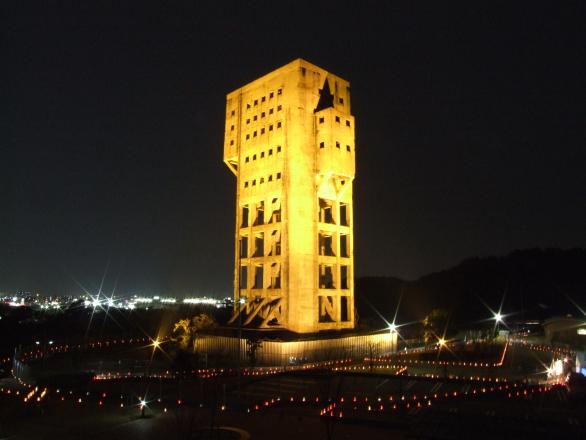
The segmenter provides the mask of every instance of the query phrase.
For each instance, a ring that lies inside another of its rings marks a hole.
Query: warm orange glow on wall
[[[224,161],[237,178],[237,209],[235,231],[235,263],[234,282],[236,306],[233,321],[240,319],[242,324],[262,328],[277,327],[303,333],[329,329],[354,328],[354,318],[352,184],[355,173],[354,119],[350,112],[350,90],[348,82],[299,58],[227,95]]]

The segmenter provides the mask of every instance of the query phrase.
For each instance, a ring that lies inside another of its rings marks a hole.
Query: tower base
[[[210,334],[200,334],[197,339],[195,349],[198,354],[203,355],[219,364],[223,363],[228,364],[239,361],[242,366],[283,366],[342,359],[361,359],[368,356],[379,356],[396,352],[397,346],[397,333],[392,333],[386,330],[363,332],[338,332],[302,335],[287,332],[252,330],[242,331],[240,336],[237,331],[221,331]]]

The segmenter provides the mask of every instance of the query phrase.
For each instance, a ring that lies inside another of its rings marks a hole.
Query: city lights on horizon
[[[119,309],[134,310],[138,308],[161,307],[167,307],[183,305],[197,305],[212,306],[218,308],[230,307],[234,304],[232,298],[228,297],[221,299],[213,298],[208,296],[179,298],[159,295],[149,296],[140,295],[122,296],[107,295],[99,291],[95,296],[86,291],[85,293],[77,296],[46,296],[28,293],[13,295],[6,295],[0,296],[0,302],[12,307],[30,307],[48,311],[59,311],[70,307],[80,306],[84,308],[91,308],[94,312],[105,311],[112,308]]]

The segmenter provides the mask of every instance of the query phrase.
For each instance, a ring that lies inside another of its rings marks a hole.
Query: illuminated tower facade
[[[254,328],[281,328],[301,333],[354,328],[353,243],[353,220],[352,185],[355,174],[354,118],[351,114],[349,82],[299,58],[227,95],[224,161],[237,178],[236,203],[234,287],[235,308],[231,322]]]

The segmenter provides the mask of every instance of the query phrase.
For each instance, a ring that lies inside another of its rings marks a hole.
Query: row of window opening
[[[351,314],[349,296],[344,295],[340,296],[327,296],[319,295],[319,317],[318,322],[323,323],[336,322],[335,309],[335,305],[339,305],[339,321],[344,322],[349,322]]]
[[[239,284],[240,289],[248,289],[249,283],[249,269],[251,270],[252,280],[251,289],[264,289],[262,288],[274,289],[281,288],[281,266],[279,262],[268,264],[240,265]],[[339,265],[339,277],[337,276],[336,265],[319,264],[319,275],[318,284],[320,289],[335,289],[339,288],[345,290],[350,289],[350,267],[347,265]],[[270,273],[270,280],[265,280],[265,266],[268,266]]]
[[[260,132],[260,135],[264,135],[267,131],[265,127],[263,127],[259,130],[254,130],[251,135],[251,133],[247,133],[245,138],[248,140],[252,137],[254,138],[258,136]],[[274,130],[274,124],[269,124],[268,129],[269,133],[270,132]],[[279,121],[276,124],[276,128],[278,129],[282,128],[282,123],[283,122]]]
[[[261,231],[253,233],[250,240],[248,235],[241,235],[239,245],[239,254],[240,258],[255,258],[268,256],[272,257],[281,255],[281,235],[280,230],[276,229],[271,231],[270,236],[267,232],[268,239],[265,241],[265,233]]]
[[[257,114],[252,116],[252,121],[256,121],[260,118]],[[268,112],[269,115],[271,115],[275,112],[275,108],[270,108]],[[261,119],[266,117],[266,111],[265,113],[264,111],[260,113],[260,117]],[[282,109],[282,105],[279,105],[276,107],[276,111],[281,111]],[[230,131],[234,131],[235,130],[235,126],[233,123],[230,127]],[[246,118],[246,123],[247,125],[251,123],[251,118]]]
[[[326,143],[323,141],[322,140],[319,144],[320,149],[324,149],[326,147]],[[336,140],[335,145],[337,149],[341,149],[341,146],[340,142],[337,141]],[[350,145],[346,145],[346,150],[347,152],[351,152],[351,148]]]
[[[254,106],[258,106],[260,104],[258,103],[263,103],[267,101],[267,96],[263,96],[259,99],[255,99],[251,102],[247,103],[247,109],[249,109]],[[276,94],[277,96],[282,95],[282,88],[280,88],[275,91],[277,92],[270,92],[268,96],[269,100],[274,98]]]
[[[335,234],[323,231],[318,233],[318,245],[319,255],[322,256],[336,257],[338,255],[344,258],[350,258],[350,238],[348,234],[339,234],[339,241],[338,241]]]
[[[345,124],[347,127],[351,127],[351,123],[350,120],[345,119]],[[319,116],[319,123],[322,124],[325,122],[325,117],[321,116],[320,118]],[[341,119],[340,116],[335,116],[335,122],[337,123],[341,123]]]
[[[338,265],[330,264],[319,264],[319,275],[318,284],[320,289],[338,289],[338,285],[340,289],[349,289],[349,281],[350,267],[347,265],[339,265],[339,278],[336,269]]]
[[[248,118],[246,119],[246,123],[247,125],[259,119],[259,115],[253,115],[252,118]],[[260,119],[265,118],[267,113],[264,111],[260,113]],[[270,115],[274,114],[275,110],[274,108],[270,108],[268,112],[269,116]],[[280,105],[277,105],[276,110],[277,112],[282,110],[282,105],[278,104]]]
[[[257,203],[249,205],[243,205],[241,208],[241,228],[249,227],[250,222],[250,218],[252,215],[252,226],[257,226],[265,224],[265,212],[266,208],[264,200]],[[271,209],[267,224],[273,223],[277,223],[281,221],[281,206],[279,198],[273,198],[271,202],[270,210]]]
[[[251,266],[243,265],[240,266],[239,282],[240,289],[249,289],[249,268],[252,276],[251,289],[262,289],[266,287],[268,289],[281,289],[281,265],[277,262],[267,265],[270,277],[265,281],[265,265],[261,264],[256,264]]]
[[[279,172],[274,175],[274,180],[272,174],[267,177],[266,180],[267,184],[269,182],[276,181],[281,179],[281,173]],[[250,186],[256,186],[257,184],[257,179],[253,179],[253,180],[244,182],[244,188],[248,188]],[[258,180],[258,184],[264,184],[265,182],[265,178],[261,176]]]
[[[329,224],[338,224],[342,226],[349,226],[350,220],[350,213],[348,204],[344,203],[340,203],[338,209],[337,215],[335,215],[336,207],[336,201],[320,198],[319,199],[319,222]]]
[[[253,154],[252,156],[246,156],[245,159],[245,163],[247,163],[251,160],[253,160],[253,161],[257,160],[257,154]],[[267,151],[267,156],[272,156],[273,154],[273,150],[272,148]],[[281,146],[276,146],[276,152],[279,153],[283,150]],[[265,157],[265,152],[263,151],[261,152],[260,152],[259,156],[261,159]]]

